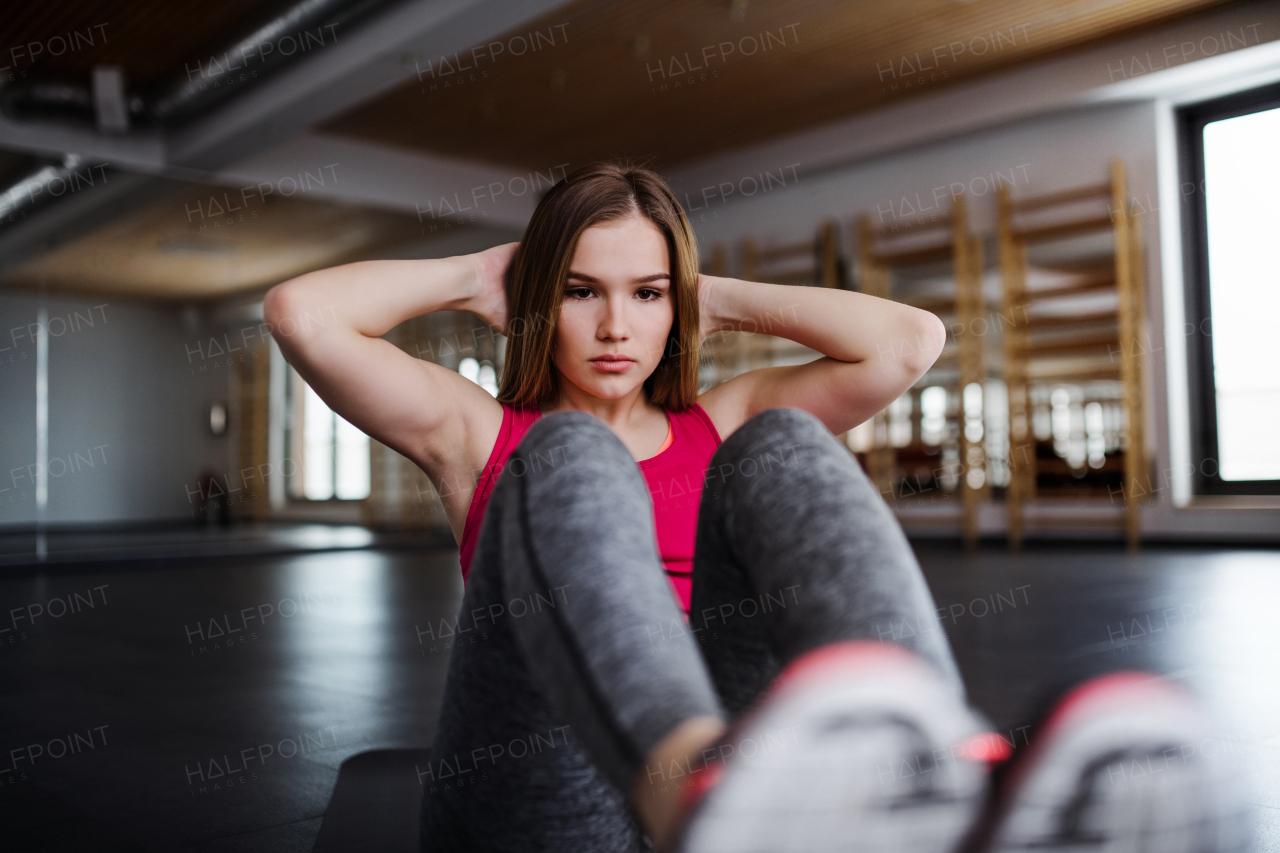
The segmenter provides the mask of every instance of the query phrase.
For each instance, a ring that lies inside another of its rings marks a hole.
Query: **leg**
[[[699,640],[722,700],[737,720],[712,757],[718,763],[693,786],[695,805],[681,816],[678,847],[683,853],[724,853],[740,849],[891,850],[900,853],[952,853],[975,822],[987,790],[987,760],[995,746],[964,701],[964,689],[923,577],[899,526],[852,457],[813,415],[795,408],[777,408],[757,414],[723,443],[709,465],[698,523],[689,632]]]
[[[920,568],[898,523],[853,457],[812,414],[791,407],[766,410],[751,418],[719,447],[709,467],[699,517],[689,625],[700,642],[720,697],[736,716],[769,684],[780,668],[807,651],[832,642],[857,639],[890,640],[910,648],[934,666],[963,698],[963,685]]]
[[[689,719],[720,717],[722,713],[697,647],[685,632],[661,632],[657,627],[681,618],[658,556],[648,489],[629,452],[605,425],[589,414],[566,412],[545,416],[529,430],[500,476],[484,518],[452,653],[442,712],[433,749],[431,775],[424,779],[423,843],[426,850],[638,850],[645,843],[627,799],[637,772],[657,745]]]

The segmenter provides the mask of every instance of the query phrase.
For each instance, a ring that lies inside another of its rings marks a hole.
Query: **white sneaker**
[[[778,676],[761,702],[715,746],[702,754],[710,760],[686,780],[682,793],[684,820],[677,847],[680,853],[761,853],[777,851],[891,851],[895,853],[953,853],[974,825],[986,800],[989,761],[1007,755],[1006,743],[997,735],[986,734],[978,718],[923,659],[900,647],[866,640],[830,644],[800,657]]]
[[[1114,853],[1229,853],[1248,849],[1250,830],[1241,767],[1232,758],[1234,743],[1216,737],[1207,715],[1192,695],[1178,685],[1145,673],[1123,672],[1096,678],[1075,689],[1059,703],[1001,774],[986,825],[975,837],[973,850]]]

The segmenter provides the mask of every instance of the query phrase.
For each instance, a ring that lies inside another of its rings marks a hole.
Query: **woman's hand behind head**
[[[715,311],[716,301],[720,295],[715,277],[699,273],[697,281],[697,292],[699,308],[699,343],[703,342],[711,335],[721,330],[721,321]]]
[[[477,315],[496,331],[505,335],[509,316],[504,283],[507,269],[519,242],[504,244],[467,256],[472,262],[474,273],[472,293],[466,309]]]

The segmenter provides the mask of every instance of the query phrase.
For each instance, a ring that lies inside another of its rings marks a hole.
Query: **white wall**
[[[226,365],[188,355],[201,336],[174,308],[107,298],[86,298],[51,295],[45,298],[48,315],[48,524],[56,525],[195,519],[187,493],[204,467],[226,468],[228,437],[214,437],[204,426],[208,403],[227,397]],[[36,521],[35,492],[31,478],[36,472],[36,348],[28,328],[36,322],[39,299],[33,292],[0,292],[0,397],[5,403],[0,426],[0,496],[0,526],[29,526]]]
[[[798,181],[771,163],[758,171],[786,177],[787,185],[760,191],[748,201],[721,201],[715,192],[705,201],[700,187],[680,193],[698,208],[689,213],[704,255],[718,241],[734,244],[748,234],[781,242],[811,237],[818,221],[831,216],[843,223],[841,237],[846,255],[856,254],[855,223],[858,213],[871,213],[873,220],[910,219],[935,209],[949,211],[952,184],[965,184],[972,230],[991,233],[995,226],[994,181],[1014,179],[1014,193],[1039,192],[1107,181],[1110,157],[1123,158],[1130,173],[1131,195],[1156,197],[1153,106],[1149,103],[1105,105],[996,127],[840,168],[805,174],[801,162]],[[725,180],[750,190],[752,186],[745,175]],[[1149,220],[1144,227],[1152,240],[1159,235]]]

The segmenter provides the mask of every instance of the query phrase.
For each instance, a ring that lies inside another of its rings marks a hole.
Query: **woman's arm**
[[[723,329],[781,336],[822,353],[823,357],[807,364],[750,370],[706,392],[699,401],[725,436],[755,414],[771,407],[790,406],[805,409],[819,418],[836,435],[869,419],[913,385],[936,360],[945,344],[946,328],[936,315],[910,306],[863,294],[834,289],[751,282],[722,277],[699,276],[699,294],[702,337]]]
[[[358,262],[307,273],[271,288],[264,299],[264,315],[286,360],[334,411],[370,436],[422,465],[429,475],[447,457],[458,457],[465,439],[480,423],[497,420],[493,433],[500,426],[501,408],[486,391],[453,371],[407,354],[381,337],[406,319],[442,310],[467,310],[479,315],[498,332],[505,328],[506,313],[500,275],[516,244],[507,244],[478,254],[437,259]]]

